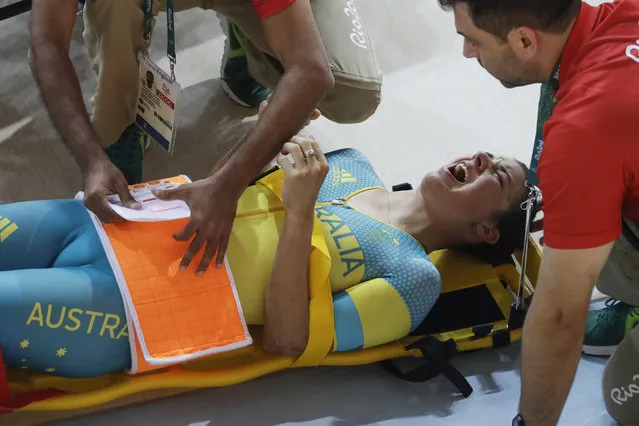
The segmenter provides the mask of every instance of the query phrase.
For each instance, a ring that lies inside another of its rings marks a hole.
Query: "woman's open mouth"
[[[463,184],[467,182],[470,175],[469,170],[466,164],[460,162],[452,165],[447,168],[449,172],[456,181]]]

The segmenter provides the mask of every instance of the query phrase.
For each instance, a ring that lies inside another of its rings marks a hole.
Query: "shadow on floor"
[[[252,120],[243,121],[243,119],[255,115],[255,110],[241,107],[229,99],[223,90],[219,79],[212,79],[185,89],[181,96],[183,101],[180,107],[178,130],[174,155],[171,156],[155,144],[145,157],[144,180],[149,180],[182,174],[186,174],[193,180],[201,179],[209,175],[214,166],[224,154],[236,144],[252,127]]]
[[[90,417],[92,425],[110,425],[126,419],[126,424],[141,424],[149,421],[148,413],[153,412],[153,425],[206,425],[229,424],[260,426],[319,421],[323,424],[349,426],[372,424],[389,420],[399,421],[416,417],[437,419],[448,417],[455,413],[455,408],[463,399],[446,379],[441,377],[422,383],[411,383],[400,380],[388,374],[377,364],[353,367],[325,367],[283,371],[272,375],[234,386],[205,390]],[[500,392],[501,388],[494,374],[512,371],[518,359],[518,344],[503,350],[485,350],[460,356],[454,362],[466,377],[479,379],[474,381],[476,395]],[[87,419],[83,417],[54,424],[69,426],[86,424]]]

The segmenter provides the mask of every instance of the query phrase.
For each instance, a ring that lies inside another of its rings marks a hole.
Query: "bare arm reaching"
[[[522,365],[522,391],[520,405],[520,411],[528,426],[544,426],[557,424],[574,379],[581,352],[581,348],[592,291],[610,252],[613,242],[597,248],[582,250],[556,250],[546,246],[540,268],[539,280],[533,301],[524,326]]]
[[[269,44],[284,67],[285,71],[264,115],[242,142],[234,148],[232,155],[227,156],[210,177],[178,189],[172,194],[164,193],[159,196],[182,199],[189,204],[192,214],[191,219],[176,238],[185,241],[193,238],[183,260],[183,266],[187,266],[198,252],[206,245],[205,254],[199,266],[200,270],[206,269],[216,253],[216,264],[221,266],[226,250],[238,199],[242,191],[260,171],[281,149],[284,143],[296,134],[313,115],[316,107],[335,83],[328,64],[327,56],[313,16],[309,0],[297,0],[289,7],[277,14],[262,21]]]
[[[76,72],[69,57],[70,42],[77,11],[77,0],[34,0],[32,8],[30,26],[30,63],[33,74],[52,122],[80,168],[84,177],[85,202],[90,209],[104,220],[115,220],[119,218],[106,204],[105,196],[117,193],[125,205],[134,208],[139,208],[128,191],[126,181],[122,173],[112,164],[101,147],[86,110]]]

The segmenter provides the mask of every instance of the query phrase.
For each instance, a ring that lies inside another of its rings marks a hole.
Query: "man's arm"
[[[84,174],[92,163],[109,160],[102,150],[87,113],[76,73],[69,56],[70,41],[76,17],[77,7],[77,0],[34,0],[32,8],[30,26],[30,66],[53,124]]]
[[[592,291],[610,253],[613,242],[596,248],[581,250],[557,250],[545,246],[540,269],[539,279],[531,306],[527,316],[523,332],[522,379],[522,391],[520,403],[520,412],[524,418],[527,426],[549,426],[557,424],[573,382],[580,356],[586,322]]]
[[[174,236],[181,241],[192,240],[180,265],[186,268],[202,247],[206,246],[198,271],[204,273],[215,255],[217,267],[221,266],[224,258],[239,197],[241,193],[261,170],[304,125],[312,117],[316,107],[333,85],[333,77],[328,64],[328,59],[313,16],[309,0],[296,0],[292,5],[280,12],[262,21],[268,42],[285,69],[284,73],[262,117],[244,139],[234,147],[232,155],[226,155],[207,179],[169,191],[158,191],[155,196],[164,200],[181,199],[191,206],[191,218],[182,230]]]
[[[262,21],[267,40],[283,66],[285,71],[271,99],[262,119],[258,121],[242,143],[235,147],[233,155],[226,158],[219,171],[231,185],[239,185],[238,191],[248,184],[261,169],[265,165],[279,152],[284,143],[294,136],[300,130],[313,114],[317,106],[332,87],[334,82],[328,63],[328,59],[313,16],[309,0],[297,0],[290,6],[277,14]]]

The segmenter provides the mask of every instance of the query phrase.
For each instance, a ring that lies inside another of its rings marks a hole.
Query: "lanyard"
[[[170,61],[171,77],[174,82],[175,80],[174,68],[176,61],[175,44],[174,13],[173,0],[166,0],[167,26],[167,55]],[[153,13],[152,8],[153,0],[144,0],[143,6],[144,16],[144,31],[145,51],[145,55],[147,55],[151,40]]]
[[[557,101],[555,96],[559,86],[559,81],[560,61],[558,61],[554,68],[549,81],[541,86],[540,96],[538,108],[538,113],[537,126],[533,150],[527,179],[527,183],[531,185],[539,185],[537,174],[538,164],[544,146],[543,133],[543,129],[544,125],[548,120],[552,114]]]

